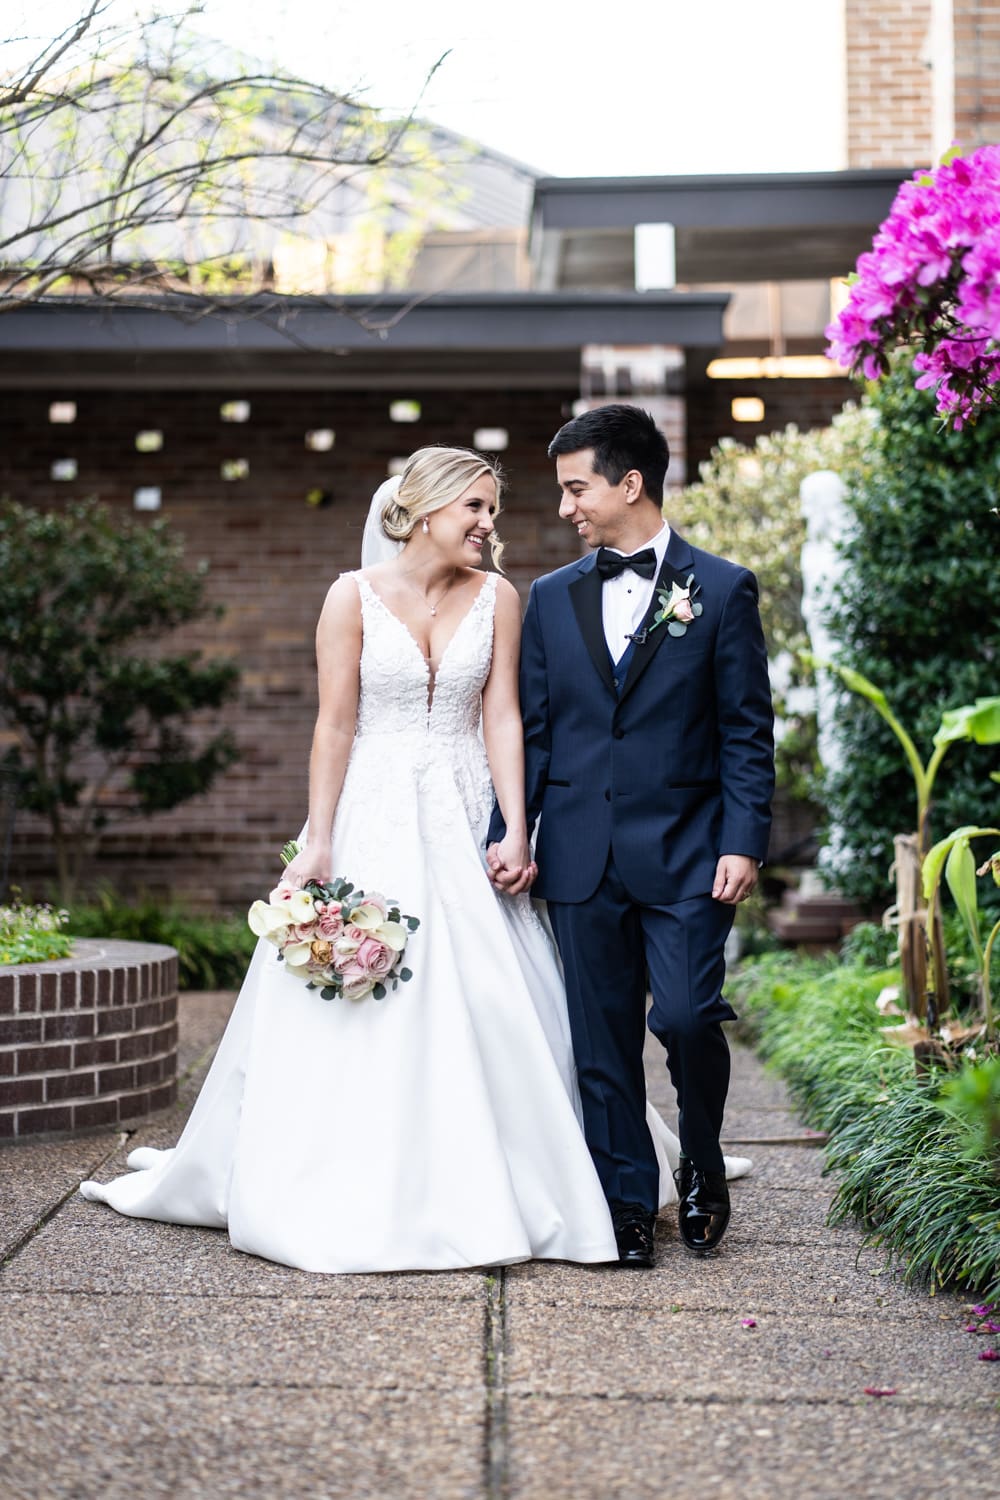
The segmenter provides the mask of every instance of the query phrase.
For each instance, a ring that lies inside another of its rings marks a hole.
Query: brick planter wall
[[[129,942],[77,940],[73,958],[42,964],[11,966],[0,970],[0,1141],[103,1127],[141,1117],[175,1102],[177,1086],[177,955],[171,947]]]

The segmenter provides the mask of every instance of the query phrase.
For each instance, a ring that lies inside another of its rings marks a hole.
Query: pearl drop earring
[[[429,534],[429,524],[427,519],[425,516],[422,523],[422,530],[424,534]]]

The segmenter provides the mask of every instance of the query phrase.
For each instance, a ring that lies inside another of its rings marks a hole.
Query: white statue
[[[837,592],[840,578],[844,570],[844,560],[838,553],[838,544],[849,528],[849,513],[844,502],[844,486],[839,476],[831,470],[822,470],[807,476],[800,486],[800,506],[806,525],[806,538],[801,552],[802,612],[813,652],[821,659],[830,660],[838,656],[838,646],[824,617]],[[818,673],[816,687],[819,757],[824,771],[829,773],[842,767],[843,756],[835,731],[835,712],[838,690],[834,679],[827,673]]]

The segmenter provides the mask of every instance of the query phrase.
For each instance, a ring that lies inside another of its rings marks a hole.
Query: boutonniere
[[[660,608],[651,622],[650,631],[665,623],[669,634],[676,637],[684,636],[688,627],[703,611],[703,605],[695,599],[700,590],[700,585],[695,584],[693,573],[688,576],[683,588],[677,581],[672,582],[669,593],[665,587],[657,592],[657,597]]]

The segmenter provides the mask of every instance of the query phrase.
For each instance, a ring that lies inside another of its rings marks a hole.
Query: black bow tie
[[[653,548],[648,547],[628,556],[623,556],[602,546],[597,552],[596,565],[597,570],[602,579],[609,579],[619,576],[625,569],[630,569],[644,578],[652,579],[656,572],[656,554]]]

